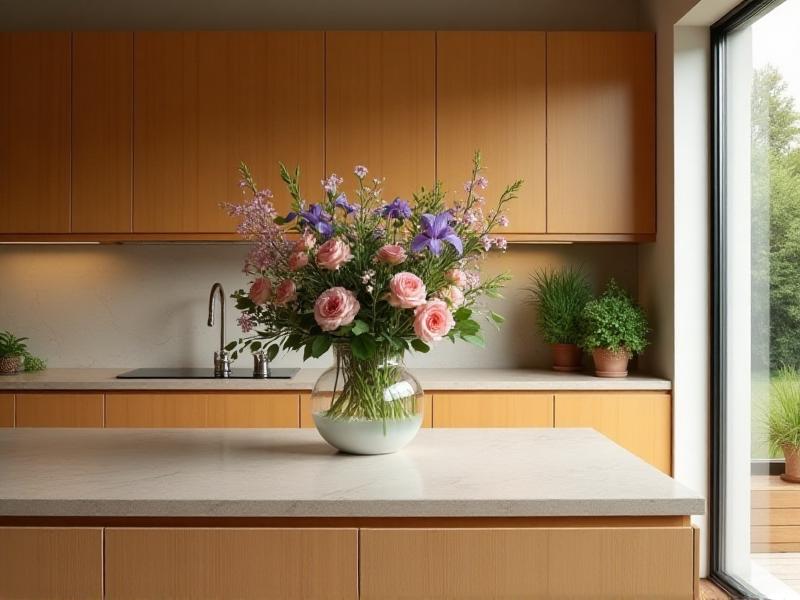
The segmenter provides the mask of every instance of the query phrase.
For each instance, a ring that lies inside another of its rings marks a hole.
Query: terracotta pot
[[[575,344],[568,344],[559,343],[552,344],[553,364],[552,369],[558,371],[577,371],[581,369],[582,353],[581,349]]]
[[[800,483],[800,448],[786,444],[782,448],[785,458],[785,472],[780,477],[785,481],[795,483]]]
[[[627,369],[630,358],[630,353],[626,350],[622,350],[615,352],[605,348],[597,348],[592,352],[595,368],[595,374],[599,377],[626,377],[628,373]]]
[[[22,370],[23,364],[23,356],[7,356],[5,357],[0,357],[0,375],[13,375],[18,373]]]

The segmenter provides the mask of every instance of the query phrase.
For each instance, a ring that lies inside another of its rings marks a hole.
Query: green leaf
[[[505,322],[505,317],[493,311],[490,311],[490,318],[495,322],[499,324]]]
[[[369,332],[369,325],[363,321],[359,320],[355,320],[351,330],[354,336],[358,336],[363,334]]]
[[[472,314],[472,310],[464,307],[460,307],[453,315],[456,322],[466,320],[470,318]]]
[[[504,297],[500,292],[499,290],[490,288],[486,288],[484,292],[487,297],[498,299],[503,299]]]
[[[232,341],[225,346],[225,350],[230,351],[234,349],[237,345],[238,342],[236,341]]]
[[[413,348],[415,350],[422,353],[426,353],[429,352],[430,348],[425,342],[417,338],[411,341],[411,345]]]
[[[330,348],[331,344],[331,338],[328,336],[316,336],[313,340],[311,345],[312,349],[311,356],[315,358],[321,357]]]
[[[473,320],[466,320],[458,323],[458,330],[463,334],[474,334],[480,331],[480,324]]]
[[[261,342],[259,341],[254,341],[250,344],[250,348],[251,352],[256,352],[260,350],[262,346]]]
[[[375,340],[370,335],[362,335],[353,338],[351,345],[352,352],[355,357],[362,360],[366,360],[375,354],[377,347]]]
[[[467,342],[482,348],[486,347],[485,346],[485,340],[481,336],[477,335],[461,335],[462,339]]]
[[[305,361],[312,356],[313,347],[311,342],[305,344],[303,355],[303,361]]]
[[[276,357],[280,349],[278,344],[273,344],[268,347],[266,355],[268,361],[273,361]]]

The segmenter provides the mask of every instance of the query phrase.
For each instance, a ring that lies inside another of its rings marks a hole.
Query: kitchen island
[[[696,537],[688,517],[704,512],[704,499],[593,430],[585,429],[538,429],[422,430],[416,440],[400,454],[364,457],[338,454],[310,430],[18,430],[0,432],[0,597],[221,598],[506,598],[528,597],[691,598],[697,579]]]

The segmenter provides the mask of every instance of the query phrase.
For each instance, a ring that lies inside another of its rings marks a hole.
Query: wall
[[[206,326],[208,294],[212,282],[220,281],[228,293],[246,284],[240,262],[247,249],[238,244],[184,245],[86,245],[52,246],[0,245],[0,327],[31,338],[30,349],[46,358],[52,367],[209,366],[219,333]],[[411,357],[408,364],[420,366],[481,367],[548,367],[549,353],[534,330],[535,311],[525,303],[529,274],[538,268],[565,264],[582,265],[598,288],[612,275],[635,293],[637,274],[637,246],[628,245],[531,245],[514,247],[505,254],[493,253],[484,266],[487,274],[509,271],[513,277],[503,300],[492,300],[492,307],[509,319],[498,332],[486,324],[488,349],[484,350],[462,343],[453,346],[445,341],[429,354]],[[227,328],[229,340],[239,336],[233,306],[228,302]],[[279,358],[278,365],[300,365],[300,356],[293,353]],[[327,366],[330,359],[324,358],[317,364]],[[250,366],[242,358],[237,366]]]

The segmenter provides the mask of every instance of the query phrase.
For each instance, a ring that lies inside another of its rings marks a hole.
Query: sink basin
[[[139,368],[119,374],[115,378],[126,379],[216,379],[213,368]],[[269,374],[266,379],[290,379],[298,372],[300,368],[271,368]],[[252,369],[240,368],[231,369],[230,379],[264,379],[263,377],[254,377]]]

